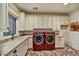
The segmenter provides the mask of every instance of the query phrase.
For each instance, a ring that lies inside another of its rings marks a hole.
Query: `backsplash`
[[[26,31],[19,31],[19,35],[21,36],[28,35],[33,35],[33,31],[29,30],[24,30]]]

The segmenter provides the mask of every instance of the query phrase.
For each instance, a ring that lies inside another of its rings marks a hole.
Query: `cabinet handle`
[[[18,51],[16,50],[12,53],[16,53]]]

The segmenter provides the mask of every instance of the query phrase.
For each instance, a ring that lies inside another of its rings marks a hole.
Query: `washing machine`
[[[34,32],[33,37],[33,50],[37,50],[35,51],[40,50],[44,50],[44,32]]]
[[[53,32],[45,32],[45,40],[44,49],[46,50],[50,50],[55,49],[55,33]]]

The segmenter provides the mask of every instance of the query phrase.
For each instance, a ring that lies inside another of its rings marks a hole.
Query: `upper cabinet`
[[[57,18],[56,17],[58,16],[53,16],[53,22],[52,20],[53,25],[52,26],[53,30],[56,30],[57,28]]]
[[[38,19],[39,23],[38,22],[39,28],[43,28],[43,15],[39,15]]]
[[[30,16],[28,20],[29,25],[28,26],[28,30],[33,30],[33,16]]]
[[[56,16],[57,20],[56,18],[56,29],[59,30],[60,30],[60,24],[61,26],[60,21],[60,16]]]
[[[63,15],[51,15],[37,14],[26,14],[26,30],[33,30],[35,28],[50,28],[54,30],[60,30],[61,29],[61,25],[69,25],[69,16]]]
[[[26,15],[25,20],[25,24],[26,28],[25,26],[26,30],[29,30],[29,22],[28,18],[29,20],[29,15]]]
[[[61,16],[61,20],[59,21],[61,21],[61,25],[69,25],[69,16]]]
[[[25,18],[26,14],[23,12],[19,12],[19,18],[18,16],[19,24],[19,30],[22,31],[20,30],[25,30],[26,28],[25,29],[26,25],[25,21],[26,23]]]
[[[38,15],[34,15],[33,18],[33,28],[38,28],[39,26],[39,22]]]
[[[9,6],[5,3],[3,3],[1,4],[0,2],[0,30],[4,32],[7,30],[7,18],[8,14],[7,11],[7,6]]]
[[[48,23],[47,28],[52,28],[52,16],[49,15],[48,18],[47,23],[47,25]]]

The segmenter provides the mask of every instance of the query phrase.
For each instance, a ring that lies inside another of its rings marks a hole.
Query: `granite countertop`
[[[26,36],[22,36],[14,38],[14,40],[9,40],[9,41],[4,43],[0,45],[1,53],[2,56],[5,56],[7,54],[17,46],[25,40],[30,37],[32,37],[32,35],[28,35]]]

